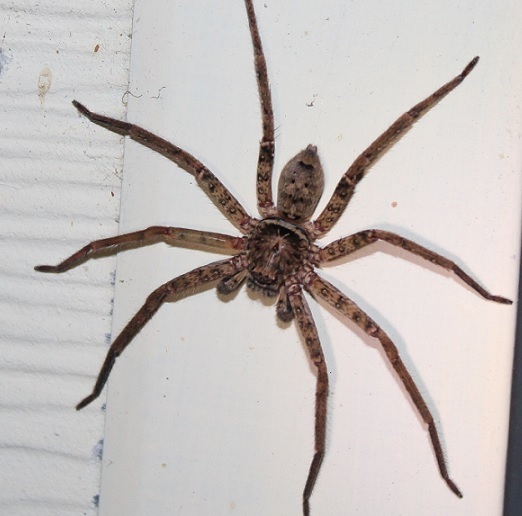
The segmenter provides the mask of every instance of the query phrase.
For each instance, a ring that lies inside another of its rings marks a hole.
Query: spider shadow
[[[406,250],[383,241],[377,241],[370,245],[332,262],[324,265],[321,270],[325,270],[340,265],[346,265],[354,261],[359,260],[377,253],[382,253],[412,264],[429,271],[429,272],[452,280],[475,296],[483,299],[474,289],[454,273],[443,268],[425,259]],[[453,262],[471,277],[475,278],[474,274],[463,264],[459,260],[457,256],[435,245],[419,235],[406,230],[383,223],[378,229],[387,231],[408,239],[417,243]],[[373,227],[370,229],[377,229]]]
[[[407,343],[387,317],[354,291],[349,288],[344,284],[340,284],[336,278],[322,275],[335,285],[348,297],[359,306],[362,311],[371,316],[374,321],[384,330],[396,346],[400,356],[427,404],[435,420],[439,422],[439,414],[433,399],[414,362],[408,351]],[[315,301],[331,315],[338,320],[357,338],[370,348],[374,350],[379,354],[387,369],[395,380],[398,386],[414,412],[422,428],[426,427],[423,420],[415,406],[402,381],[390,362],[380,342],[375,338],[370,336],[351,320],[341,316],[329,305],[321,300]]]
[[[409,353],[406,342],[388,318],[345,284],[339,285],[339,280],[331,276],[327,272],[329,268],[341,265],[347,265],[354,261],[359,260],[379,252],[404,260],[444,277],[450,278],[477,296],[477,292],[453,273],[403,249],[381,241],[380,241],[324,266],[319,273],[336,285],[382,328],[398,348],[401,357],[420,391],[430,410],[436,423],[443,448],[445,450],[445,442],[440,419],[440,415],[429,389],[424,382]],[[341,316],[330,306],[320,300],[316,301],[333,316],[339,320],[368,346],[377,350],[408,401],[422,428],[426,428],[425,424],[399,376],[395,371],[379,341],[375,338],[370,336],[349,319]],[[382,229],[407,237],[455,262],[464,270],[462,266],[455,257],[431,244],[418,236],[409,234],[402,230],[391,227],[383,227]]]

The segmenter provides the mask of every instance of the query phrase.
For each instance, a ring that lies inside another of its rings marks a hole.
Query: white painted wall
[[[95,97],[98,107],[124,117],[123,92],[127,89],[132,15],[130,0],[65,2],[53,0],[34,2],[0,1],[0,411],[0,514],[12,516],[97,514],[101,462],[100,457],[105,413],[99,405],[89,412],[77,413],[73,408],[92,383],[99,361],[110,339],[115,259],[90,262],[63,276],[45,275],[32,270],[36,264],[57,262],[89,240],[117,232],[122,168],[122,140],[109,134],[94,134],[90,125],[80,118],[70,102],[75,98]]]

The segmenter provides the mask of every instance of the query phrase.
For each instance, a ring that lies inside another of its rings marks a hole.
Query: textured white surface
[[[276,170],[309,142],[317,143],[326,171],[328,193],[352,159],[405,110],[458,73],[475,54],[482,57],[477,68],[456,91],[426,116],[365,178],[342,221],[325,241],[368,227],[379,227],[400,232],[456,260],[492,292],[512,297],[516,294],[520,232],[521,152],[520,148],[522,74],[512,48],[521,48],[522,11],[518,2],[417,2],[386,3],[296,1],[255,3],[267,56],[276,116],[277,138]],[[313,303],[331,374],[331,393],[327,457],[312,500],[312,514],[481,515],[501,514],[515,308],[488,303],[448,275],[382,245],[377,251],[323,273],[363,306],[395,340],[438,421],[452,476],[465,494],[459,501],[440,479],[428,436],[399,384],[373,342]],[[294,327],[280,329],[273,310],[242,290],[228,303],[221,303],[213,290],[164,306],[117,362],[109,387],[101,514],[181,514],[299,515],[302,490],[312,452],[314,376]],[[255,210],[255,166],[260,119],[246,15],[242,1],[219,4],[209,0],[137,2],[128,118],[192,151],[217,174],[248,209]],[[122,232],[158,223],[236,233],[187,173],[136,144],[127,141]],[[217,258],[212,255],[158,245],[120,255],[114,328],[120,330],[153,289],[172,277]]]
[[[91,126],[79,117],[70,100],[95,94],[99,107],[123,116],[125,108],[120,99],[127,88],[132,14],[130,0],[103,1],[75,1],[74,6],[58,1],[47,0],[36,2],[1,2],[0,79],[0,367],[0,514],[5,515],[33,515],[96,514],[100,475],[100,457],[104,423],[104,410],[76,413],[74,406],[91,388],[98,363],[96,349],[102,355],[110,338],[115,259],[91,262],[61,276],[38,274],[32,268],[38,263],[56,263],[88,240],[117,232],[122,164],[121,138],[108,134],[94,135]]]

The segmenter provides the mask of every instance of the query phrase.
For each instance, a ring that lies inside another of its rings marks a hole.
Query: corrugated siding
[[[36,264],[55,264],[90,240],[117,233],[123,145],[118,136],[99,130],[78,116],[70,100],[96,96],[98,109],[111,107],[113,114],[124,116],[123,92],[127,89],[132,21],[131,0],[63,2],[50,0],[38,2],[3,2],[0,8],[1,29],[0,50],[0,458],[0,514],[17,515],[96,514],[104,419],[104,410],[77,413],[73,406],[90,391],[100,360],[110,339],[115,258],[89,262],[63,275],[45,275],[32,270]]]

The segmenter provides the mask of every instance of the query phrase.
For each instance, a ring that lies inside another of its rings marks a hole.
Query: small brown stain
[[[43,106],[47,92],[50,90],[52,82],[52,72],[48,66],[44,66],[40,72],[38,79],[37,85],[38,91],[38,95],[40,102],[41,106]]]
[[[393,201],[392,203],[391,201],[391,206],[392,208],[396,208],[398,205],[399,204],[395,201]]]

